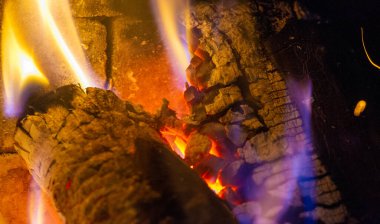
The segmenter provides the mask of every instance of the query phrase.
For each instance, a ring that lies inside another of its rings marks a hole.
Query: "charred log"
[[[63,215],[67,223],[235,223],[234,219],[226,206],[208,189],[207,185],[170,150],[157,131],[157,123],[153,117],[128,102],[123,102],[110,91],[87,87],[86,93],[79,86],[66,86],[33,101],[26,116],[19,121],[15,136],[15,148],[24,159],[33,177],[53,198],[57,208]]]
[[[272,209],[263,203],[263,207],[258,206],[258,189],[266,189],[259,194],[268,194],[270,199],[277,200],[270,192],[279,192],[283,186],[292,181],[290,173],[292,157],[305,155],[305,163],[300,167],[301,172],[295,181],[297,185],[292,202],[285,213],[292,214],[292,219],[284,214],[276,218],[280,222],[298,223],[302,220],[317,220],[324,223],[339,223],[347,221],[348,215],[340,193],[314,149],[311,135],[308,131],[310,125],[307,120],[306,103],[312,103],[312,97],[301,98],[290,89],[291,85],[303,87],[308,78],[306,74],[297,74],[299,79],[294,79],[279,67],[272,56],[271,49],[264,44],[270,36],[282,30],[288,22],[298,18],[312,17],[297,3],[291,5],[286,2],[275,1],[259,2],[223,2],[217,3],[198,2],[192,10],[192,28],[199,40],[194,53],[203,52],[207,57],[195,56],[186,72],[191,85],[186,93],[199,91],[197,101],[191,96],[189,102],[192,114],[189,118],[192,124],[197,124],[195,128],[215,141],[219,141],[219,145],[227,150],[222,157],[226,165],[222,168],[221,179],[230,185],[228,181],[245,183],[237,186],[245,186],[237,192],[243,202],[233,208],[240,221],[250,223],[256,220],[273,220],[275,215],[268,215]],[[200,161],[201,169],[204,169],[204,162]],[[281,213],[279,207],[276,214]]]

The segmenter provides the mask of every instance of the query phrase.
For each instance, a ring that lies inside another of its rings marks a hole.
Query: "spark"
[[[372,65],[378,69],[380,69],[380,66],[378,65],[374,62],[373,61],[369,55],[366,48],[364,38],[364,31],[362,27],[361,28],[361,35],[362,45],[367,58]]]
[[[365,110],[366,106],[366,101],[362,100],[360,100],[356,105],[355,109],[354,110],[354,116],[359,117],[364,110]]]

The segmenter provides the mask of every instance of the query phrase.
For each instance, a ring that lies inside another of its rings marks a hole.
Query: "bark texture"
[[[65,86],[31,103],[30,110],[20,122],[15,134],[15,148],[24,159],[33,177],[53,198],[59,211],[63,214],[67,223],[234,223],[234,219],[225,205],[208,189],[207,185],[174,154],[168,148],[157,131],[155,119],[130,103],[122,101],[109,91],[89,87],[85,93],[79,86]]]
[[[299,96],[308,79],[292,80],[290,75],[280,70],[273,60],[270,49],[266,49],[263,43],[272,35],[282,30],[289,21],[307,16],[305,11],[298,5],[290,5],[285,2],[276,1],[241,3],[222,2],[216,3],[197,2],[192,11],[192,23],[193,33],[197,38],[195,54],[187,71],[188,79],[191,85],[186,89],[185,96],[191,108],[191,114],[188,118],[195,128],[218,143],[225,162],[221,169],[221,178],[225,185],[236,185],[241,186],[237,193],[241,199],[240,203],[234,205],[234,211],[241,223],[263,222],[273,221],[297,223],[303,220],[317,220],[323,223],[342,223],[348,220],[347,208],[342,204],[340,193],[314,150],[310,130],[310,116],[305,111],[312,101],[311,95]],[[294,159],[301,155],[303,161],[298,169],[298,175],[293,174]],[[284,203],[278,203],[276,208],[267,201],[280,201],[285,194]],[[287,194],[292,194],[292,202],[286,202]],[[204,162],[199,158],[198,162],[203,170]],[[304,78],[306,74],[291,74]],[[293,184],[297,186],[293,188],[286,188]]]

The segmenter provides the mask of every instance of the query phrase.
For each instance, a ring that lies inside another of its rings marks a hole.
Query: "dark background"
[[[301,3],[312,13],[320,16],[319,22],[313,22],[313,25],[296,25],[295,32],[303,32],[306,39],[302,44],[311,50],[304,54],[311,54],[312,61],[300,63],[309,63],[309,75],[313,81],[315,102],[313,106],[314,112],[313,117],[315,132],[319,153],[327,166],[343,195],[343,199],[351,214],[362,223],[380,223],[380,74],[380,70],[372,66],[366,57],[361,42],[360,28],[363,27],[365,43],[369,54],[375,63],[380,64],[380,1],[302,0]],[[367,107],[360,117],[353,117],[353,111],[358,100],[363,100],[367,101]],[[302,27],[306,27],[306,31],[302,31]]]

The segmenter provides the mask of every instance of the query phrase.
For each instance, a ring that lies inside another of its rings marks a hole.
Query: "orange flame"
[[[22,46],[21,41],[17,38],[17,34],[12,23],[12,17],[8,14],[12,11],[5,10],[4,14],[2,38],[2,59],[3,79],[6,98],[6,114],[10,116],[14,114],[18,114],[22,111],[20,105],[22,102],[22,92],[27,86],[32,84],[46,86],[49,82],[37,66],[31,54],[26,51],[26,47]]]
[[[44,22],[46,23],[47,27],[55,41],[65,59],[73,71],[77,78],[80,84],[84,87],[94,86],[94,84],[90,82],[87,72],[85,70],[79,62],[77,58],[66,42],[51,12],[53,10],[50,8],[53,4],[57,4],[57,1],[47,0],[39,0],[38,3],[40,14],[44,16]],[[69,28],[75,30],[73,21],[71,15],[69,5],[63,0],[59,0],[63,3],[60,6],[59,10],[65,13],[64,17],[70,20],[66,21],[69,24]],[[83,51],[77,52],[80,57],[84,58]],[[76,45],[80,45],[79,38],[76,42]]]
[[[187,144],[187,137],[180,133],[174,130],[169,128],[164,128],[166,129],[161,130],[161,133],[165,139],[169,142],[170,145],[172,150],[175,152],[183,159],[185,158],[185,151]]]
[[[173,151],[175,151],[183,160],[185,157],[185,150],[187,145],[188,139],[188,137],[175,130],[168,128],[166,128],[160,131],[163,136],[169,143]],[[220,173],[218,173],[218,177],[216,178],[209,177],[205,174],[202,175],[202,179],[204,180],[211,190],[212,190],[220,197],[224,196],[222,190],[226,187],[221,183],[220,178]],[[217,149],[217,143],[212,140],[211,139],[212,145],[209,154],[213,155],[217,157],[221,157],[221,156]],[[195,167],[191,166],[189,167],[192,169]]]
[[[221,158],[221,154],[220,153],[217,149],[217,145],[212,139],[211,141],[212,145],[210,150],[209,153],[210,154],[215,156],[219,158]]]
[[[176,137],[174,141],[174,143],[178,149],[179,151],[177,152],[182,159],[186,158],[185,157],[185,151],[187,144],[184,140],[178,137]]]
[[[190,0],[151,0],[153,10],[155,11],[156,19],[158,25],[160,29],[161,36],[169,53],[173,67],[174,72],[181,77],[182,77],[182,81],[185,81],[186,77],[185,71],[188,66],[190,62],[190,56],[187,43],[189,39],[189,30],[188,30],[190,18]],[[185,24],[181,24],[179,20],[183,20]]]
[[[226,187],[222,185],[219,179],[219,177],[213,180],[208,179],[204,178],[203,178],[211,190],[213,190],[217,195],[221,197],[222,195],[221,196],[222,190]]]
[[[67,0],[51,1],[53,0],[13,0],[11,1],[6,1],[4,7],[4,14],[2,30],[2,71],[6,101],[5,107],[7,116],[17,116],[22,110],[23,104],[31,87],[46,87],[49,83],[55,85],[62,85],[74,82],[79,82],[82,87],[95,86],[90,79],[92,72],[82,50],[79,39],[76,31]],[[53,80],[59,81],[64,79],[68,81],[57,83]]]

